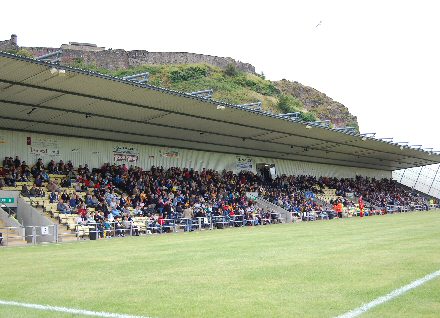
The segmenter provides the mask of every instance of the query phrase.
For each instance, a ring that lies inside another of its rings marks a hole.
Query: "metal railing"
[[[4,246],[8,246],[11,241],[17,241],[15,240],[24,241],[25,237],[25,231],[24,227],[3,226],[5,227],[0,227],[0,245]]]
[[[53,225],[33,226],[24,226],[25,232],[25,239],[28,243],[33,244],[44,243],[42,242],[51,243],[58,243],[59,239],[58,232],[58,225],[54,224]]]

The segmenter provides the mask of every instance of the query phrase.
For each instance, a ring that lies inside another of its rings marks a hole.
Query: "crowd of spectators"
[[[255,225],[273,221],[274,215],[271,211],[258,208],[255,202],[246,193],[257,193],[261,197],[300,217],[312,211],[316,212],[323,218],[331,216],[330,208],[315,198],[325,187],[334,189],[345,207],[355,203],[347,197],[348,192],[356,197],[362,196],[365,202],[382,208],[388,205],[406,205],[412,203],[427,203],[426,198],[406,189],[393,180],[358,177],[352,179],[304,176],[280,176],[272,180],[247,171],[236,173],[225,171],[220,172],[208,169],[197,171],[191,169],[174,167],[167,169],[152,166],[149,170],[126,165],[104,164],[100,169],[90,169],[86,164],[75,169],[71,161],[66,162],[51,160],[46,166],[40,158],[30,167],[18,157],[7,157],[3,162],[3,175],[0,179],[0,186],[15,186],[16,182],[33,182],[32,186],[23,185],[22,194],[29,197],[46,196],[46,192],[51,203],[56,203],[58,212],[66,214],[74,213],[79,215],[79,222],[97,222],[104,230],[110,222],[119,224],[122,228],[132,224],[132,216],[143,216],[148,218],[150,227],[154,230],[160,228],[178,219],[192,220],[197,217],[205,221],[209,217],[223,217],[228,221],[242,215],[243,224]],[[49,175],[59,175],[60,182],[50,179]],[[75,188],[73,193],[61,190],[61,188]],[[191,221],[188,221],[186,230],[191,230]],[[92,212],[87,208],[93,208]]]
[[[426,206],[428,205],[428,199],[416,192],[405,188],[396,181],[391,179],[379,179],[357,176],[354,178],[328,178],[324,177],[320,178],[320,183],[330,188],[336,189],[336,194],[345,197],[349,193],[356,197],[363,197],[363,199],[371,205],[380,208],[385,208],[389,205],[398,206],[421,205]]]
[[[145,171],[138,167],[119,166],[106,164],[100,168],[90,172],[79,170],[76,180],[76,185],[87,191],[86,202],[88,206],[94,207],[96,211],[102,211],[106,218],[111,214],[115,218],[131,215],[150,217],[150,226],[153,230],[168,225],[178,219],[183,218],[189,220],[187,230],[191,230],[191,221],[194,217],[206,220],[208,216],[222,216],[229,219],[237,215],[243,215],[245,220],[254,220],[253,224],[266,217],[263,212],[257,208],[254,202],[246,197],[246,193],[258,191],[259,181],[257,176],[248,172],[243,172],[236,174],[205,169],[199,172],[191,169],[153,167]],[[89,191],[92,186],[93,190]]]
[[[316,194],[322,192],[323,185],[319,183],[319,180],[311,176],[287,176],[283,175],[265,183],[260,190],[260,195],[265,199],[281,207],[299,217],[307,215],[307,212],[315,211],[319,214],[323,213],[324,217],[326,208],[316,200]]]

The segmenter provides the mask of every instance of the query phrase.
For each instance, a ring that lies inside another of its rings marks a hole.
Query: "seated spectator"
[[[49,195],[49,201],[50,203],[54,203],[58,202],[58,194],[54,191],[52,191]]]
[[[72,164],[71,160],[69,160],[66,165],[67,169],[68,172],[73,171],[73,162]]]
[[[61,195],[61,199],[65,202],[71,201],[70,200],[70,196],[65,189]]]
[[[49,182],[50,180],[50,178],[48,174],[45,170],[43,170],[40,175],[42,180],[44,181],[42,182]]]
[[[106,218],[103,224],[104,237],[108,237],[108,238],[112,237],[112,225],[110,220]]]
[[[124,227],[119,217],[118,216],[115,220],[114,227],[115,225],[115,232],[116,236],[120,237],[124,237],[125,235]]]
[[[67,177],[65,178],[61,181],[61,186],[66,188],[70,188],[72,184],[71,181],[71,179]]]
[[[21,173],[26,175],[28,176],[30,175],[30,171],[29,166],[25,163],[27,162],[23,161],[20,167],[21,167]]]
[[[44,164],[41,158],[40,157],[37,161],[37,163],[35,165],[36,170],[40,171],[44,170],[45,166],[44,168]]]
[[[82,204],[78,205],[77,211],[77,215],[78,213],[85,222],[87,219],[87,209],[85,204],[83,202]]]
[[[75,192],[82,192],[83,190],[82,183],[78,182],[77,182],[75,186]]]
[[[5,157],[4,161],[3,162],[3,167],[7,169],[11,169],[10,168],[14,167],[14,165],[13,158],[11,157]]]
[[[18,182],[30,182],[29,178],[25,175],[23,174],[21,174],[18,180]]]
[[[39,174],[35,179],[35,185],[38,187],[42,187],[43,183],[43,181],[41,177],[40,176]]]
[[[15,187],[16,185],[16,176],[15,172],[13,172],[9,171],[5,176],[4,178],[4,182],[6,186]]]
[[[47,169],[50,174],[55,174],[55,170],[56,164],[54,160],[52,160],[48,163],[47,168]]]
[[[112,217],[117,217],[121,216],[121,212],[116,208],[118,207],[114,207],[111,209],[111,213],[110,214],[114,216]]]
[[[23,196],[28,197],[30,196],[30,192],[26,184],[23,184],[22,186],[21,193]]]
[[[16,156],[13,162],[15,168],[19,168],[21,164],[21,162],[18,156]]]
[[[48,191],[51,192],[57,192],[59,191],[59,187],[56,181],[50,181],[47,186]]]
[[[32,197],[36,197],[38,194],[38,192],[35,184],[34,183],[29,191],[29,196]]]
[[[69,201],[69,205],[71,209],[75,209],[79,203],[78,199],[77,201],[77,197],[74,193],[74,196],[73,194]]]
[[[57,211],[58,211],[63,214],[71,214],[71,212],[70,208],[66,205],[62,199],[58,201],[57,207]]]

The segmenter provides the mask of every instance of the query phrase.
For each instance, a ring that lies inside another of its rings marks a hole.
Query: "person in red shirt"
[[[342,202],[340,200],[336,205],[336,210],[338,217],[338,218],[342,218],[343,206]]]
[[[87,209],[84,203],[80,205],[77,210],[77,213],[81,216],[82,220],[87,220]]]
[[[163,216],[163,214],[160,214],[157,221],[159,225],[163,226],[165,223]]]
[[[362,218],[364,215],[364,204],[362,196],[360,196],[359,201],[360,217]]]

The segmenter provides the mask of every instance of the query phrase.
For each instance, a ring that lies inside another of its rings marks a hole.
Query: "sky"
[[[270,80],[288,79],[313,87],[346,106],[358,119],[361,133],[376,132],[376,137],[393,137],[396,142],[406,142],[440,150],[440,141],[437,134],[440,110],[439,94],[440,58],[440,2],[436,1],[352,0],[254,1],[224,0],[215,2],[194,0],[128,1],[78,1],[70,2],[48,0],[43,3],[23,0],[2,2],[2,17],[0,21],[0,40],[9,39],[11,34],[17,34],[19,46],[43,46],[56,47],[69,42],[87,42],[114,49],[189,52],[229,57],[252,64]]]

